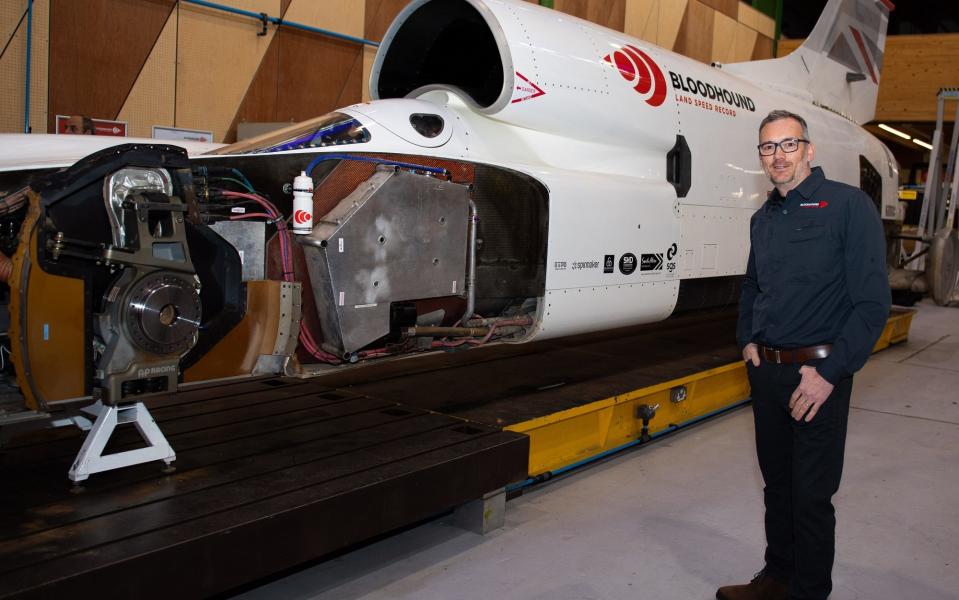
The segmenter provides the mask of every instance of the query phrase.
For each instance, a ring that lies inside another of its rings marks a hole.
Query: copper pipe
[[[452,327],[416,326],[407,328],[404,332],[409,337],[423,336],[440,337],[453,336],[457,337],[461,336],[480,337],[486,336],[489,332],[489,328]]]

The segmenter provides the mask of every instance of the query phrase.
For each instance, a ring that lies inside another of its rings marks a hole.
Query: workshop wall
[[[82,114],[96,118],[127,121],[129,136],[150,137],[154,125],[213,131],[216,141],[234,141],[241,122],[293,122],[320,115],[338,107],[369,99],[368,79],[376,48],[285,27],[268,26],[264,35],[259,21],[175,0],[34,0],[31,69],[31,124],[33,132],[53,132],[56,114]],[[738,0],[553,0],[555,9],[641,38],[700,60],[728,62],[772,57],[773,20]],[[406,0],[216,0],[222,4],[379,42]],[[0,7],[0,33],[11,41],[0,59],[0,132],[22,132],[26,51],[25,0],[5,0]]]
[[[0,133],[23,133],[25,129],[24,117],[26,82],[27,27],[26,0],[2,0],[0,4],[0,41],[2,53],[0,57]],[[30,114],[29,123],[33,131],[46,131],[47,106],[49,23],[49,0],[35,0],[33,6],[31,43],[30,96]]]
[[[876,121],[896,122],[923,121],[936,122],[936,96],[940,88],[959,86],[959,34],[948,33],[942,34],[906,35],[887,37],[877,102]],[[805,40],[799,39],[782,39],[778,46],[779,56],[785,56],[797,48]],[[954,106],[944,114],[946,121],[954,121]]]

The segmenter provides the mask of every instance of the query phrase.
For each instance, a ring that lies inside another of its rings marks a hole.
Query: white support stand
[[[145,406],[141,403],[118,406],[106,406],[98,401],[82,410],[96,417],[92,427],[86,419],[79,417],[73,422],[80,428],[88,431],[86,438],[68,474],[71,481],[78,482],[87,479],[91,474],[158,460],[162,460],[168,467],[176,458],[175,453]],[[117,425],[133,423],[142,437],[147,442],[147,447],[104,455],[103,452]]]

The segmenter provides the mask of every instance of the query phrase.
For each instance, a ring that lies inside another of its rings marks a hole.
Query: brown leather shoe
[[[750,583],[742,585],[725,586],[718,589],[716,596],[718,600],[789,600],[786,584],[768,574],[763,570],[756,574]]]

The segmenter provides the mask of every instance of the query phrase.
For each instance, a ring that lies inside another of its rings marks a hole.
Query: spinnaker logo
[[[646,96],[645,100],[650,106],[657,107],[663,104],[667,92],[665,79],[661,69],[645,52],[631,45],[625,45],[620,49],[604,57],[605,61],[616,68],[624,79],[631,84],[637,93]]]

